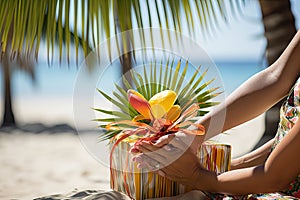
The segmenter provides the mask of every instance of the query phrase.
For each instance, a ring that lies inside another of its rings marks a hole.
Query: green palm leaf
[[[7,44],[11,44],[11,55],[15,55],[24,53],[29,55],[34,49],[37,55],[41,42],[42,35],[45,35],[47,53],[49,61],[53,59],[55,47],[58,44],[59,58],[61,60],[64,53],[69,61],[71,55],[71,35],[74,35],[75,55],[77,61],[78,57],[78,49],[82,48],[84,55],[88,54],[90,49],[95,48],[97,44],[107,38],[111,37],[113,34],[137,28],[152,27],[157,27],[182,32],[184,23],[192,37],[197,29],[196,23],[198,23],[202,29],[202,33],[212,32],[215,28],[214,24],[220,21],[225,21],[231,11],[234,13],[242,13],[241,8],[245,0],[230,1],[218,0],[214,1],[198,0],[184,0],[180,1],[166,0],[148,0],[144,1],[140,0],[91,0],[87,1],[55,0],[26,1],[22,0],[2,0],[0,11],[0,28],[1,52],[7,52]],[[130,34],[128,36],[124,36],[121,40],[120,54],[130,46],[135,47],[134,35]],[[167,43],[172,44],[169,30],[167,40],[161,33],[162,41]],[[142,40],[142,44],[145,44],[145,33],[141,30],[139,33]],[[154,39],[151,29],[150,39],[153,45]],[[110,54],[113,43],[109,45],[108,53]],[[77,40],[81,36],[81,41]],[[176,38],[178,43],[180,38]]]
[[[99,118],[95,120],[104,124],[104,128],[107,123],[120,121],[121,120],[130,120],[139,114],[128,102],[126,90],[131,89],[138,91],[140,93],[148,100],[157,93],[167,89],[172,90],[178,94],[176,102],[180,105],[183,110],[182,112],[191,104],[196,102],[199,103],[200,109],[197,115],[201,116],[207,113],[207,108],[217,105],[218,102],[211,101],[222,92],[218,92],[219,87],[210,88],[210,84],[215,80],[204,81],[204,77],[206,76],[208,69],[201,73],[198,67],[192,74],[192,78],[188,79],[188,72],[191,66],[188,62],[182,63],[181,60],[177,61],[175,59],[169,60],[168,58],[166,64],[162,63],[152,62],[148,65],[145,64],[138,70],[134,68],[131,71],[132,84],[129,84],[128,80],[123,75],[123,82],[126,88],[124,89],[116,83],[115,85],[117,90],[112,92],[112,98],[98,88],[100,94],[121,110],[117,111],[113,111],[97,108],[93,110],[112,116],[111,118]],[[113,137],[116,132],[109,131],[104,133],[101,139]],[[129,126],[125,125],[122,125],[118,128],[123,129]],[[188,80],[186,83],[183,81]]]
[[[127,114],[122,112],[117,111],[113,111],[105,110],[97,108],[93,108],[94,110],[105,114],[111,115],[124,119],[129,119],[131,118],[130,115]]]

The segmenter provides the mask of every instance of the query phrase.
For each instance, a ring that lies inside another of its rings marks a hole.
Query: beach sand
[[[91,157],[83,147],[77,135],[73,133],[66,133],[52,134],[48,133],[36,134],[28,133],[15,130],[12,133],[0,133],[0,150],[1,154],[0,161],[0,199],[31,199],[46,195],[63,193],[69,193],[75,190],[105,190],[109,189],[109,170]]]

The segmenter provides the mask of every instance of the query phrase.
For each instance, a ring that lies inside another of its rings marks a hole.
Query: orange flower
[[[143,117],[147,119],[151,119],[151,108],[149,102],[139,93],[133,90],[128,90],[127,93],[128,99],[131,106],[140,113]]]
[[[158,93],[151,97],[149,101],[146,100],[143,95],[133,90],[128,90],[127,94],[130,105],[142,115],[143,116],[136,116],[133,121],[137,121],[143,119],[151,119],[149,120],[164,118],[168,120],[174,121],[180,116],[181,110],[180,106],[178,105],[174,105],[175,102],[177,98],[177,94],[174,91],[170,90],[165,90]]]

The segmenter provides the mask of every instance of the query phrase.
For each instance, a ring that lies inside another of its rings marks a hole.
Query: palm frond
[[[134,0],[92,0],[86,1],[72,0],[53,0],[49,1],[45,0],[34,1],[14,0],[2,0],[0,11],[0,26],[1,52],[11,51],[11,55],[24,54],[28,54],[35,50],[37,55],[41,43],[42,35],[45,35],[46,47],[49,60],[52,61],[56,45],[58,46],[59,56],[61,60],[65,51],[68,61],[72,55],[70,46],[72,45],[71,35],[74,35],[74,41],[76,60],[78,60],[78,49],[82,48],[84,55],[88,54],[90,49],[95,48],[101,41],[112,36],[113,34],[137,28],[154,27],[159,27],[168,30],[167,39],[161,32],[162,42],[172,44],[170,34],[170,30],[182,32],[185,26],[192,37],[198,31],[196,23],[200,24],[202,34],[197,35],[204,35],[214,31],[219,21],[225,21],[231,12],[241,14],[243,5],[245,0],[230,1],[218,0],[214,1],[198,0],[184,0],[180,1],[166,0],[159,1],[157,0],[150,1]],[[122,37],[120,42],[119,53],[122,54],[122,50],[126,50],[130,47],[134,48],[135,44],[134,37],[130,32],[129,35]],[[138,38],[141,38],[143,44],[145,44],[145,32],[140,29]],[[113,44],[109,44],[107,50],[109,54],[111,53]],[[153,46],[153,35],[151,30],[150,39]],[[8,44],[11,44],[11,50],[7,49]],[[81,41],[77,40],[81,36]],[[176,38],[178,43],[180,38]]]
[[[121,110],[127,114],[128,114],[130,115],[129,110],[132,108],[127,106],[123,103],[118,101],[113,98],[112,98],[108,95],[102,91],[98,89],[98,92],[109,101],[119,108]],[[131,111],[134,112],[134,110]]]
[[[94,110],[105,114],[111,115],[124,119],[131,119],[130,115],[127,114],[123,112],[115,111],[111,111],[97,108],[93,108]]]
[[[126,88],[124,89],[116,83],[116,90],[112,92],[112,96],[110,96],[99,89],[98,90],[101,95],[107,100],[119,108],[119,111],[112,111],[96,108],[93,110],[112,116],[111,118],[99,118],[95,120],[106,124],[114,121],[112,120],[130,120],[140,114],[129,104],[126,90],[131,89],[138,91],[140,93],[148,100],[154,95],[166,89],[174,91],[177,95],[177,99],[176,103],[183,109],[182,112],[195,102],[199,104],[200,108],[197,115],[198,116],[204,115],[209,111],[205,110],[210,107],[218,104],[218,102],[214,102],[213,99],[220,94],[218,86],[210,88],[210,84],[215,80],[213,79],[204,82],[208,68],[203,72],[195,68],[193,73],[191,67],[187,60],[184,64],[181,60],[176,61],[174,58],[172,60],[168,59],[166,63],[151,62],[150,64],[144,64],[138,68],[133,68],[131,71],[132,84],[129,84],[128,80],[123,76],[123,82]],[[114,133],[110,131],[103,133],[103,137],[108,138],[107,134],[114,137]],[[190,75],[189,73],[193,74],[189,80]],[[123,124],[122,126],[118,128],[124,128]]]

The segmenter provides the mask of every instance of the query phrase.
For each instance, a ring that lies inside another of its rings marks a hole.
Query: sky
[[[246,2],[245,7],[243,11],[243,16],[234,17],[230,17],[229,22],[231,22],[227,25],[223,23],[220,29],[213,39],[205,40],[197,40],[200,44],[213,59],[214,60],[248,60],[257,61],[261,59],[265,49],[266,43],[263,35],[264,31],[263,26],[261,19],[261,13],[258,1],[254,0],[250,0]],[[300,0],[291,0],[292,6],[292,10],[294,14],[296,21],[296,26],[299,30],[300,24]]]

